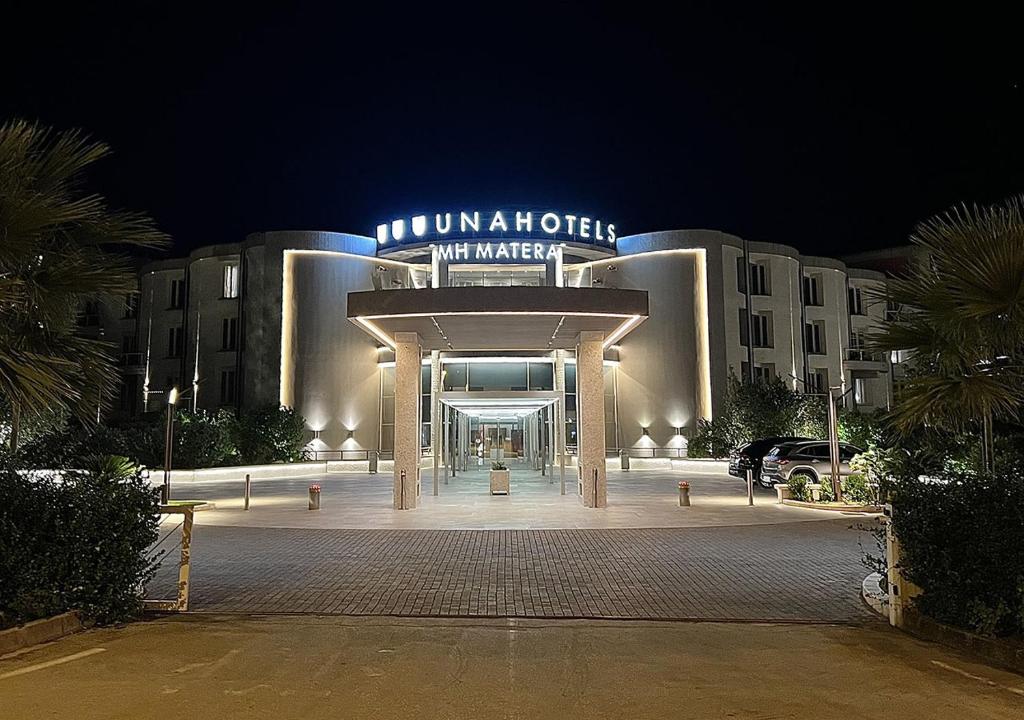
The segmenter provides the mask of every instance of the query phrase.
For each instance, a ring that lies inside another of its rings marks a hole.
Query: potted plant
[[[490,480],[490,491],[491,495],[499,493],[510,494],[510,470],[501,460],[497,460],[491,463]]]
[[[689,494],[690,490],[690,484],[686,481],[681,481],[678,483],[679,495],[679,505],[682,506],[687,507],[691,505]]]

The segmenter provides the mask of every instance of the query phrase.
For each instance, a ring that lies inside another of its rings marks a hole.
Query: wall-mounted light
[[[312,433],[312,439],[316,440],[320,439],[321,434],[321,430],[313,430]]]
[[[354,431],[351,429],[350,428],[347,432],[347,439],[352,439],[354,435]]]
[[[649,428],[647,427],[643,427],[642,430],[642,435],[645,436],[649,436]]]
[[[683,434],[682,432],[682,428],[680,427],[674,427],[674,435],[679,436]]]

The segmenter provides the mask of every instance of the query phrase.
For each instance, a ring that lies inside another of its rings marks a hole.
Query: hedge
[[[147,557],[147,549],[157,540],[158,498],[134,467],[122,459],[94,459],[86,470],[41,473],[23,468],[7,458],[0,458],[0,628],[76,609],[86,620],[102,624],[126,620],[140,613],[142,605],[142,588],[155,569]]]
[[[921,611],[938,621],[962,627],[981,634],[1003,636],[1024,636],[1024,480],[1018,471],[1008,468],[989,474],[963,472],[946,474],[941,482],[930,482],[916,479],[899,482],[893,493],[894,530],[902,545],[901,571],[924,591],[915,601]]]

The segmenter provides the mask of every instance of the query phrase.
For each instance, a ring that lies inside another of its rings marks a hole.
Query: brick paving
[[[869,535],[850,529],[855,520],[844,520],[715,528],[592,530],[324,530],[196,526],[193,544],[192,607],[193,611],[334,613],[347,615],[549,617],[770,620],[837,622],[862,622],[871,619],[858,594],[865,573],[858,542],[871,543]],[[151,592],[173,586],[174,565],[167,564],[150,584]]]

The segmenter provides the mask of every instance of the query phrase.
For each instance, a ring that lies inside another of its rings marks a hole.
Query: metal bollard
[[[620,450],[620,465],[622,470],[627,471],[630,469],[630,459],[628,450]]]
[[[313,484],[309,486],[309,491],[308,510],[320,510],[321,490],[321,486],[318,484]]]
[[[748,469],[746,471],[748,506],[754,506],[753,481],[752,470]]]
[[[244,495],[244,510],[248,511],[250,507],[251,481],[250,474],[245,474]]]
[[[372,450],[368,452],[369,474],[376,474],[378,471],[378,466],[379,452],[376,450]]]
[[[403,469],[400,474],[400,496],[399,509],[406,509],[406,490],[405,492],[407,472]]]
[[[679,505],[682,507],[687,507],[691,506],[690,495],[689,496],[690,487],[688,481],[682,481],[678,483],[679,495]]]

